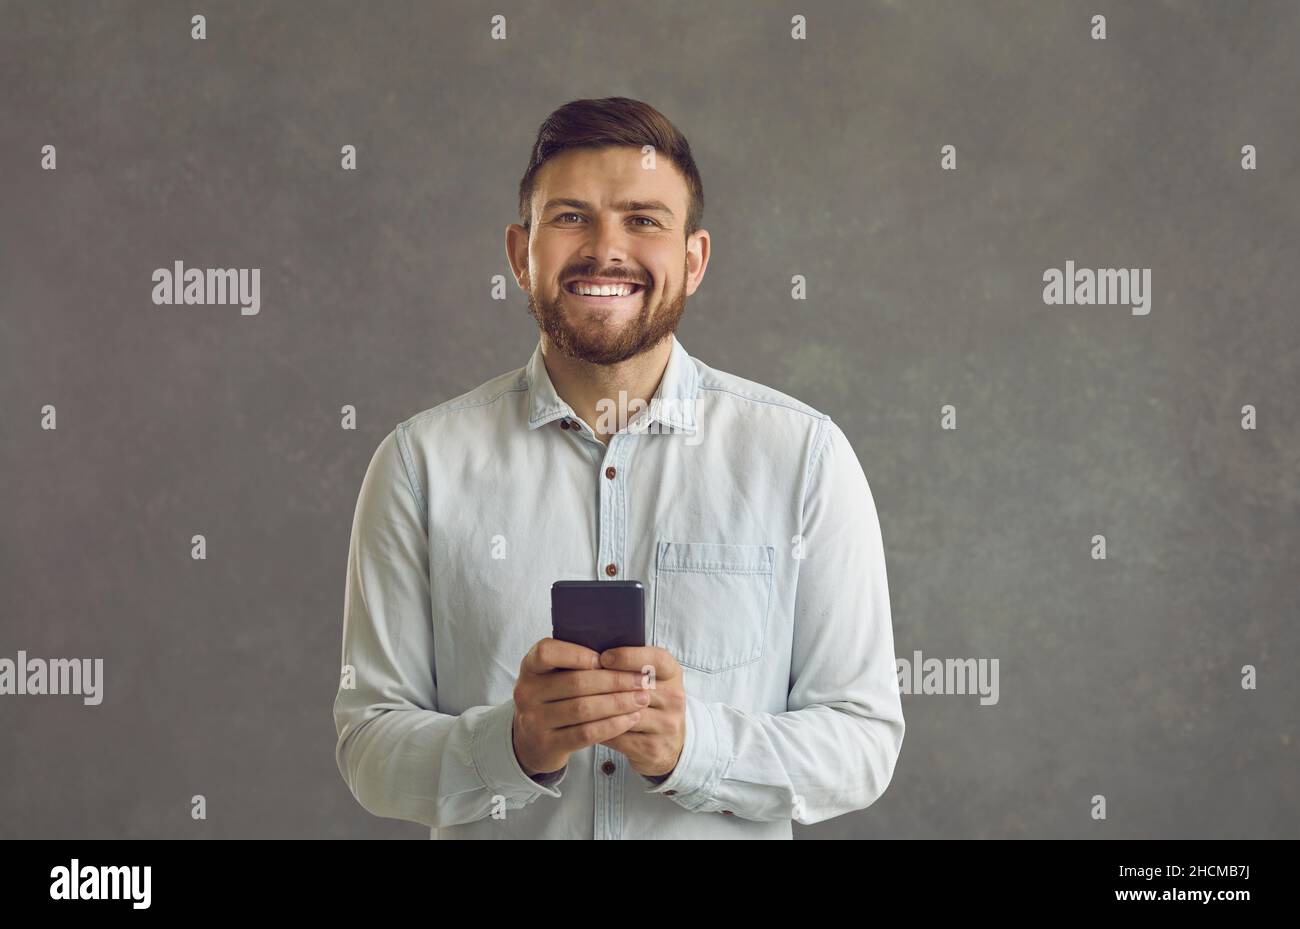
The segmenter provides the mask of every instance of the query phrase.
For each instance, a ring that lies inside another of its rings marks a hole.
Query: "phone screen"
[[[644,610],[644,587],[639,581],[557,581],[552,586],[552,622],[554,638],[579,644],[599,652],[610,648],[645,645]]]

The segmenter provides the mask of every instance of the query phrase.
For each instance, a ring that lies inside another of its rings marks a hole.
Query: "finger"
[[[525,657],[522,670],[536,674],[543,674],[556,669],[572,669],[589,670],[599,667],[599,657],[597,652],[584,646],[548,637],[537,641]]]
[[[614,738],[600,743],[629,757],[634,758],[650,756],[654,747],[652,737],[638,734],[634,730],[630,729],[623,734]]]
[[[563,670],[544,676],[539,680],[536,690],[540,702],[547,702],[594,694],[646,690],[645,681],[642,675],[632,672],[601,669],[584,671]]]
[[[605,650],[600,656],[602,667],[620,670],[633,671],[648,676],[652,673],[656,679],[667,680],[676,677],[680,672],[680,666],[674,657],[665,649],[655,646],[623,647]]]
[[[627,731],[641,733],[650,735],[661,734],[671,731],[667,711],[655,708],[651,705],[641,709],[641,716],[638,722]]]
[[[636,698],[646,695],[643,691],[591,695],[550,702],[542,705],[541,712],[546,729],[555,729],[587,723],[592,721],[636,712],[644,707]]]
[[[556,743],[561,751],[573,752],[581,749],[619,736],[638,721],[640,713],[631,713],[564,728],[556,731]]]

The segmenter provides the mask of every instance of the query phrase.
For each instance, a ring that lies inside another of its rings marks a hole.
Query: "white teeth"
[[[591,285],[580,283],[575,283],[572,289],[577,295],[598,296],[628,296],[633,292],[634,286],[629,284],[607,285]]]

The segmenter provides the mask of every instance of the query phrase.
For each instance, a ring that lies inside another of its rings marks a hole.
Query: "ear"
[[[693,295],[700,285],[706,270],[710,255],[710,237],[708,231],[704,229],[700,229],[688,237],[686,255],[686,292],[687,296]]]
[[[505,245],[507,257],[518,286],[525,291],[529,290],[528,269],[528,252],[530,233],[528,229],[520,224],[516,223],[508,226],[505,233]]]

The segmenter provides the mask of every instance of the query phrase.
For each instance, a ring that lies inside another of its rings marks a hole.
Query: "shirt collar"
[[[655,432],[650,427],[651,422],[659,422],[670,428],[692,434],[697,429],[695,403],[698,390],[698,372],[693,361],[674,334],[670,334],[672,349],[661,381],[646,410],[628,425],[628,432]],[[541,337],[524,371],[529,395],[529,429],[535,429],[561,417],[574,417],[573,409],[557,394],[544,364]]]

